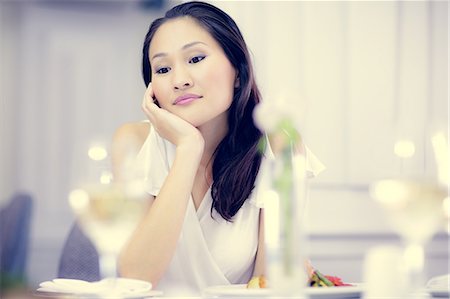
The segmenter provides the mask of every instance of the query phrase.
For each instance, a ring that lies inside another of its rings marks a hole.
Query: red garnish
[[[351,286],[353,285],[349,284],[342,282],[341,278],[334,276],[324,275],[327,279],[331,281],[335,286]]]

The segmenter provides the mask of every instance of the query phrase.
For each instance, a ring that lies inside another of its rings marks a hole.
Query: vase
[[[282,131],[280,135],[271,136],[271,144],[274,156],[269,162],[268,167],[264,170],[267,178],[264,204],[265,230],[265,243],[267,255],[267,274],[269,286],[275,294],[281,297],[293,296],[301,297],[306,286],[308,278],[305,270],[306,252],[306,240],[303,222],[306,198],[306,160],[304,155],[296,151],[294,139]]]

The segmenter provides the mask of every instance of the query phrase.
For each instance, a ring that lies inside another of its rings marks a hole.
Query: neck
[[[211,174],[213,161],[212,157],[217,147],[226,135],[228,131],[228,124],[227,115],[223,114],[212,120],[206,125],[199,127],[198,128],[202,135],[205,141],[205,146],[200,166],[205,168],[208,174]]]

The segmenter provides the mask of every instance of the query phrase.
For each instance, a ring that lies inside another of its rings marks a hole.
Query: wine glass
[[[448,184],[445,179],[438,175],[447,172],[441,169],[447,165],[439,164],[439,157],[436,157],[437,163],[438,173],[437,177],[421,175],[410,176],[404,173],[396,176],[390,179],[384,179],[376,181],[371,185],[370,190],[371,195],[382,207],[386,211],[390,223],[393,228],[401,237],[405,247],[403,257],[403,261],[404,271],[407,277],[408,293],[409,296],[421,297],[420,291],[424,286],[424,276],[425,256],[424,247],[438,230],[442,228],[445,220],[444,205],[445,199],[448,198]],[[441,155],[442,152],[435,151],[435,155]]]
[[[85,177],[80,184],[69,193],[69,204],[76,217],[78,224],[87,237],[91,240],[99,255],[100,278],[117,278],[117,257],[146,213],[148,206],[144,184],[144,180],[135,174],[131,175],[121,175],[121,180],[113,180],[109,167],[105,165],[104,159],[91,159],[84,173]]]
[[[435,182],[422,179],[387,179],[375,182],[372,186],[372,195],[385,209],[388,213],[389,219],[394,229],[402,238],[406,245],[404,255],[406,270],[409,275],[409,283],[412,288],[423,286],[423,275],[425,259],[424,248],[425,245],[442,225],[444,219],[442,205],[447,193],[445,188]]]

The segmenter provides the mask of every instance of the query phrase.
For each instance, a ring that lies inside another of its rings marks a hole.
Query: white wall
[[[145,87],[141,78],[141,45],[149,23],[155,18],[154,11],[140,10],[136,2],[107,2],[103,4],[94,1],[75,3],[25,2],[1,3],[5,16],[1,23],[6,23],[2,37],[3,61],[6,66],[2,70],[2,168],[0,176],[2,180],[2,200],[6,200],[13,191],[20,190],[30,192],[35,199],[31,236],[31,249],[29,263],[30,284],[36,284],[41,281],[55,276],[59,254],[69,228],[74,219],[67,202],[68,192],[86,172],[87,150],[92,144],[99,144],[108,148],[114,130],[122,123],[143,119],[140,106]]]
[[[312,181],[307,222],[311,243],[309,254],[314,263],[326,272],[340,274],[351,281],[361,281],[362,267],[366,252],[375,245],[388,244],[400,245],[399,239],[393,231],[384,212],[368,194],[370,183],[379,178],[410,174],[436,176],[436,165],[431,149],[430,136],[440,129],[448,137],[448,6],[446,2],[342,1],[291,1],[281,2],[263,1],[256,4],[252,1],[237,5],[233,2],[218,2],[237,19],[254,53],[258,77],[266,100],[288,95],[296,100],[299,117],[305,117],[303,135],[308,145],[327,166],[327,170]],[[448,237],[443,223],[441,231],[427,247],[427,276],[448,272]],[[407,138],[416,143],[416,154],[410,159],[400,160],[393,152],[394,142],[400,138]],[[249,14],[257,5],[258,13]]]
[[[19,73],[15,65],[17,61],[17,53],[19,50],[19,46],[20,10],[14,5],[10,6],[0,5],[0,35],[1,39],[0,54],[0,89],[1,93],[0,98],[0,133],[1,139],[0,154],[1,164],[3,169],[0,173],[0,190],[2,190],[2,195],[0,201],[1,204],[15,189],[13,177],[16,175],[15,163],[15,157],[14,153],[16,138],[10,138],[13,136],[10,132],[14,132],[14,127],[15,103],[12,99],[16,99],[15,92],[15,86],[18,81],[17,77]]]
[[[435,170],[428,140],[430,129],[441,128],[448,122],[447,88],[448,20],[446,2],[263,2],[216,2],[234,17],[244,34],[253,53],[257,75],[265,100],[278,96],[293,96],[304,122],[304,136],[309,146],[326,165],[328,169],[311,183],[308,226],[311,237],[310,257],[325,272],[339,274],[351,281],[361,281],[362,262],[366,251],[375,244],[398,242],[379,207],[368,195],[368,186],[374,179],[407,170],[432,174]],[[143,37],[150,22],[158,12],[139,10],[135,2],[89,2],[52,4],[37,1],[29,2],[1,3],[1,100],[0,123],[1,141],[0,196],[3,201],[15,190],[26,190],[32,193],[36,201],[33,222],[29,275],[32,284],[54,277],[60,250],[73,217],[68,207],[66,197],[71,186],[82,174],[87,149],[94,141],[108,145],[112,132],[120,123],[142,119],[140,104],[144,88],[140,74],[140,54]],[[442,232],[429,247],[429,275],[447,272],[448,250],[448,236]],[[418,144],[417,159],[400,163],[392,153],[393,142],[401,135],[411,135]]]

